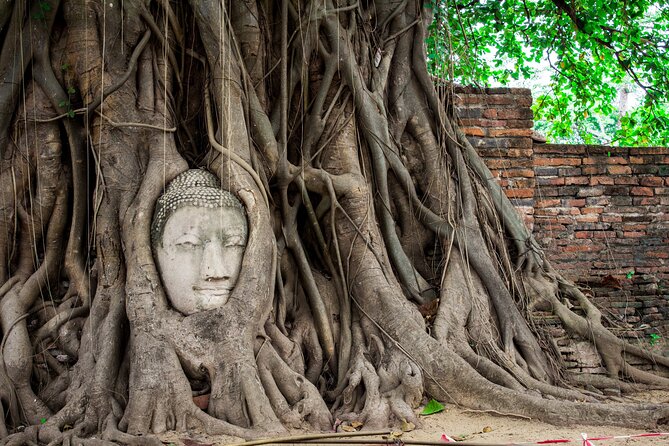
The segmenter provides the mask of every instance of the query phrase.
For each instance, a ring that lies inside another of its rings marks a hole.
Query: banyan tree
[[[586,422],[650,427],[667,421],[668,406],[606,404],[597,389],[667,388],[669,360],[617,339],[586,295],[552,268],[514,208],[457,125],[447,85],[437,87],[426,70],[424,42],[432,11],[419,0],[189,0],[37,0],[2,2],[0,68],[0,314],[2,333],[0,380],[0,438],[9,443],[56,443],[97,435],[97,441],[152,443],[156,432],[196,428],[208,433],[255,437],[296,427],[331,430],[335,420],[357,420],[369,428],[416,420],[415,409],[426,396],[474,409],[528,416],[553,423]],[[533,310],[552,311],[569,333],[593,344],[609,374],[581,376],[566,371],[552,337],[531,321]],[[194,395],[208,395],[208,404],[195,405]],[[655,372],[630,365],[644,359]]]

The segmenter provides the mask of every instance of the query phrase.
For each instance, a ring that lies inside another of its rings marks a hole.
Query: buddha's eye
[[[244,237],[240,236],[232,236],[234,237],[230,237],[225,240],[224,246],[229,247],[244,247],[246,246],[246,242]]]
[[[194,248],[202,245],[202,241],[197,237],[193,235],[189,234],[185,234],[177,239],[175,242],[175,245],[182,248]]]

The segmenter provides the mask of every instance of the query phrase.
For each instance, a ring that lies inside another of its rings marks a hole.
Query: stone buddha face
[[[151,231],[154,254],[166,293],[172,307],[186,315],[223,306],[227,301],[238,279],[248,236],[248,228],[243,206],[234,195],[221,189],[217,178],[209,172],[197,169],[192,169],[181,174],[172,181],[157,204]]]

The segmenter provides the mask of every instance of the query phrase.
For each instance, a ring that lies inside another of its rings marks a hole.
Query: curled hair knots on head
[[[159,244],[161,239],[166,221],[176,210],[186,206],[191,206],[209,208],[238,208],[243,214],[244,208],[241,202],[230,192],[221,188],[219,179],[213,174],[201,169],[190,169],[177,176],[168,185],[165,192],[157,201],[151,227],[151,241],[153,245]]]

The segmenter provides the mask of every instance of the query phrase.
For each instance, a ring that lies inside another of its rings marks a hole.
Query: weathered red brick
[[[532,188],[525,188],[523,189],[511,189],[505,190],[507,197],[512,198],[529,198],[534,196],[534,189]]]
[[[461,127],[461,130],[468,136],[476,136],[483,137],[487,136],[486,131],[480,127]]]
[[[564,202],[565,206],[576,207],[582,207],[586,205],[586,200],[584,199],[565,199]]]
[[[534,160],[534,164],[537,166],[576,166],[581,165],[581,159],[575,158],[539,158]]]
[[[506,125],[506,122],[502,120],[493,120],[478,118],[469,118],[461,117],[459,120],[460,125],[470,127],[501,127]]]
[[[535,201],[535,207],[539,208],[554,207],[559,206],[562,202],[558,199],[541,199]]]
[[[490,129],[488,133],[491,137],[503,137],[507,136],[516,137],[530,137],[532,133],[532,129],[522,128],[503,128],[501,129]]]
[[[616,165],[612,165],[607,167],[607,171],[609,174],[618,175],[628,175],[632,173],[631,168],[628,166]]]
[[[501,178],[534,178],[535,174],[533,169],[518,169],[508,168],[510,169],[496,170],[490,170],[494,177]]]
[[[538,185],[564,185],[565,183],[565,178],[561,177],[537,177],[536,181]]]
[[[582,173],[588,175],[601,175],[606,173],[606,167],[604,166],[588,166],[582,168]]]
[[[581,213],[586,214],[599,214],[603,213],[604,208],[602,207],[586,207],[582,209],[581,208]]]
[[[664,184],[664,179],[659,177],[641,177],[639,180],[639,184],[643,186],[663,186]]]
[[[652,188],[646,187],[632,187],[630,191],[631,195],[644,196],[653,196],[654,192]]]
[[[634,176],[621,176],[619,177],[615,177],[614,184],[625,185],[635,185],[639,184],[639,180],[638,177]]]
[[[536,144],[535,147],[535,153],[541,153],[568,154],[585,154],[585,146],[581,145],[573,145],[551,144]]]
[[[569,177],[565,178],[565,185],[585,185],[589,184],[590,181],[588,177],[584,177],[580,176],[578,177]]]
[[[592,185],[613,185],[615,180],[611,177],[607,176],[592,176],[594,177],[590,177],[589,184]]]
[[[498,110],[496,109],[486,109],[482,111],[481,116],[484,118],[490,119],[494,119],[498,118]]]
[[[599,187],[590,187],[588,188],[582,188],[578,191],[577,196],[578,197],[595,197],[600,196],[604,194],[604,192],[603,188]]]
[[[503,124],[505,127],[512,128],[532,128],[534,124],[533,120],[531,119],[522,119],[520,120],[508,120]]]
[[[603,223],[604,222],[622,222],[622,217],[619,215],[611,214],[607,214],[609,215],[603,215],[601,219]]]
[[[669,154],[669,148],[665,147],[641,147],[637,148],[630,148],[630,155],[640,155],[661,154]]]

